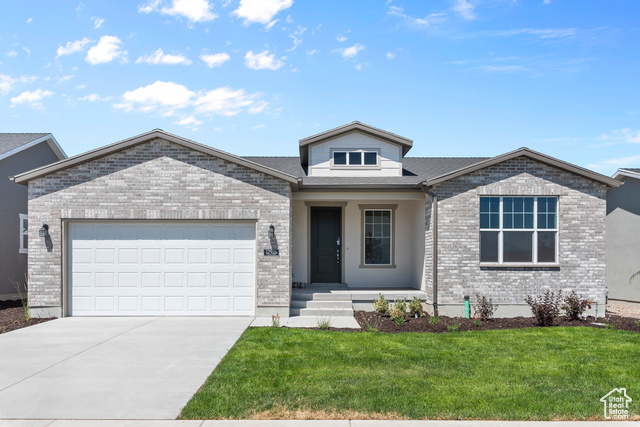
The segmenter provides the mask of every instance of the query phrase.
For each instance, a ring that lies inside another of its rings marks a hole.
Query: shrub
[[[405,324],[405,318],[407,306],[405,299],[399,299],[394,302],[392,309],[391,307],[388,312],[391,318],[396,324],[401,325]]]
[[[533,297],[529,295],[525,298],[525,302],[530,306],[533,314],[539,326],[549,326],[553,325],[555,318],[560,314],[560,306],[562,295],[560,291],[555,293],[548,289],[544,294]]]
[[[482,326],[481,325],[481,321],[478,319],[474,319],[474,321],[473,322],[476,327]]]
[[[280,318],[279,314],[275,314],[277,315],[272,315],[272,327],[279,327],[280,325]]]
[[[459,323],[451,325],[449,325],[447,327],[447,331],[450,332],[458,332],[460,328],[461,324]]]
[[[375,299],[374,300],[373,302],[374,310],[379,313],[383,315],[388,313],[389,311],[389,303],[382,294],[379,294],[379,298]]]
[[[578,320],[582,318],[585,311],[590,305],[592,301],[585,299],[574,291],[572,291],[571,294],[565,296],[563,300],[564,302],[562,309],[566,311],[567,316],[572,320]]]
[[[328,330],[331,326],[331,317],[320,316],[317,320],[317,324],[318,328],[324,330]]]
[[[409,313],[411,317],[415,317],[417,313],[417,317],[423,317],[425,314],[422,304],[421,300],[417,297],[413,297],[413,298],[409,304]]]
[[[476,294],[476,303],[474,306],[474,317],[478,318],[483,321],[491,320],[496,309],[496,307],[493,303],[492,300],[478,294]]]
[[[433,325],[437,325],[439,321],[437,316],[432,316],[431,318],[430,316],[429,323]]]

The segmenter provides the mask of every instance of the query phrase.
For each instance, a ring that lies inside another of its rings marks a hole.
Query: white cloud
[[[92,94],[82,97],[78,98],[78,101],[99,102],[97,101],[109,101],[113,98],[111,97],[102,97],[98,94],[92,93]]]
[[[163,2],[162,0],[151,0],[150,2],[139,7],[138,12],[147,14],[153,12],[159,12],[162,14],[175,16],[177,15],[185,17],[191,22],[204,22],[211,21],[217,18],[217,14],[213,12],[211,4],[206,0],[173,0],[170,7],[162,6]]]
[[[33,21],[33,17],[32,19],[31,17],[27,19],[26,23],[29,24]]]
[[[9,51],[5,54],[10,57],[15,57],[17,54],[17,52],[13,49]]]
[[[259,124],[257,125],[249,127],[252,129],[250,130],[258,130],[266,127],[266,124]]]
[[[623,141],[627,143],[640,143],[640,130],[634,131],[628,128],[613,130],[610,134],[605,133],[599,136],[598,139],[607,141],[608,140],[614,140]]]
[[[346,48],[342,48],[335,50],[335,52],[339,52],[344,59],[349,59],[355,57],[360,51],[365,50],[365,46],[359,43],[357,43],[354,45]]]
[[[176,65],[189,65],[193,62],[181,54],[176,55],[166,54],[165,55],[161,48],[160,48],[148,56],[142,56],[137,59],[135,63],[145,63],[157,65],[157,64]]]
[[[253,51],[248,51],[245,56],[245,65],[249,68],[257,70],[262,69],[277,70],[285,64],[282,60],[275,58],[275,54],[269,54],[268,50],[262,51],[264,52],[254,54]]]
[[[307,56],[313,56],[314,54],[318,53],[318,50],[314,49],[312,50],[307,50],[306,53]]]
[[[543,29],[526,28],[522,29],[518,29],[502,31],[497,32],[496,35],[501,36],[513,36],[525,34],[535,35],[543,39],[548,38],[566,38],[575,36],[578,30],[577,28]]]
[[[386,56],[387,59],[392,59],[396,57],[397,55],[395,53],[391,52],[387,52],[385,56]]]
[[[438,24],[443,23],[446,19],[446,13],[432,13],[428,15],[423,18],[415,18],[405,13],[403,8],[395,6],[389,6],[388,14],[394,16],[400,17],[405,25],[416,27],[429,27]]]
[[[608,159],[603,160],[597,163],[589,164],[588,167],[592,169],[598,170],[609,169],[607,170],[622,168],[633,167],[637,167],[640,163],[640,154],[635,156],[631,156],[618,158]]]
[[[27,104],[34,108],[42,108],[41,100],[54,94],[53,92],[46,90],[38,89],[34,91],[26,91],[22,93],[15,97],[11,98],[10,102],[12,107],[21,104]]]
[[[451,9],[463,18],[463,19],[468,20],[474,20],[476,17],[474,13],[474,5],[467,0],[454,0],[454,5]]]
[[[484,72],[493,73],[509,73],[518,72],[529,71],[529,69],[521,65],[490,65],[488,66],[483,66],[477,67],[477,69]]]
[[[75,76],[72,75],[67,75],[63,76],[58,79],[58,83],[61,83],[70,80]]]
[[[96,29],[100,28],[105,21],[105,19],[98,17],[93,17],[90,19],[92,19],[94,27],[94,29]]]
[[[209,68],[212,68],[220,66],[224,63],[230,60],[230,56],[226,53],[222,53],[212,54],[204,54],[199,57]]]
[[[199,120],[192,116],[187,116],[182,118],[175,122],[173,123],[175,124],[182,125],[188,128],[193,130],[197,130],[197,127],[202,125],[203,121]]]
[[[57,50],[57,57],[68,55],[78,52],[83,51],[88,44],[92,41],[86,37],[82,38],[84,39],[71,42],[67,42],[65,46],[59,46]]]
[[[551,2],[551,0],[543,0],[543,4],[550,4]]]
[[[7,75],[0,74],[0,95],[4,95],[8,93],[15,88],[16,85],[20,83],[30,83],[34,82],[37,78],[33,76],[23,76],[16,78],[12,78],[11,76]]]
[[[30,49],[26,47],[21,48],[27,53],[27,56],[30,60]]]
[[[90,48],[85,59],[85,61],[93,65],[111,62],[116,59],[120,59],[121,64],[127,62],[127,51],[122,50],[121,47],[122,42],[117,36],[102,36],[99,41],[98,44]]]
[[[266,25],[265,28],[267,31],[271,29],[271,28],[280,20],[277,19],[273,20]]]
[[[298,26],[297,30],[296,30],[288,36],[293,39],[293,45],[289,50],[288,48],[287,52],[295,50],[300,44],[303,41],[301,37],[307,29],[301,26]]]
[[[336,36],[336,40],[339,42],[343,42],[347,40],[347,37],[343,36],[345,35],[340,34]]]
[[[244,20],[244,25],[248,25],[252,23],[257,23],[268,24],[279,11],[289,8],[293,5],[293,0],[241,0],[238,8],[231,13]]]
[[[213,90],[196,92],[189,89],[186,86],[171,82],[156,81],[155,83],[124,93],[120,102],[113,105],[114,108],[126,111],[134,111],[158,114],[164,117],[173,116],[179,116],[186,126],[198,125],[187,117],[192,115],[195,120],[197,115],[211,116],[210,115],[232,116],[241,112],[258,113],[264,111],[268,103],[260,98],[260,93],[249,94],[243,89],[234,90],[227,87],[221,87]],[[192,113],[183,114],[185,110]]]

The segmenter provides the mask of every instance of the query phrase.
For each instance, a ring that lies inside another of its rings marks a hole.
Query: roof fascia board
[[[299,141],[300,146],[310,145],[320,141],[326,140],[353,131],[361,131],[383,139],[387,141],[394,142],[398,144],[411,146],[413,145],[413,141],[407,138],[358,122],[354,122],[309,137],[304,138]]]
[[[604,184],[613,187],[618,187],[620,182],[612,178],[552,157],[534,151],[527,148],[520,148],[520,149],[494,157],[440,176],[428,180],[424,183],[427,187],[431,187],[435,185],[454,178],[510,160],[517,157],[524,156],[532,159],[584,177]]]
[[[17,175],[12,179],[19,184],[26,184],[31,180],[74,166],[120,151],[156,138],[160,138],[212,156],[244,166],[284,180],[290,183],[297,185],[298,181],[297,177],[281,172],[271,168],[242,158],[166,132],[158,130],[154,130],[149,132],[108,145],[70,158]]]
[[[0,160],[10,157],[20,152],[28,149],[34,146],[46,141],[51,149],[57,157],[61,160],[66,159],[67,156],[59,145],[51,133],[44,136],[36,139],[32,141],[15,148],[0,155]]]
[[[622,169],[618,169],[611,178],[621,181],[624,177],[628,177],[636,179],[640,179],[640,172],[628,171],[630,170]]]

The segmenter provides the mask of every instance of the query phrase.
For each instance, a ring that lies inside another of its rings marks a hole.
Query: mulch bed
[[[381,332],[395,333],[410,332],[418,332],[441,333],[449,332],[448,326],[459,325],[458,331],[488,330],[503,329],[514,329],[536,327],[535,319],[530,317],[498,318],[483,322],[476,326],[473,319],[455,317],[439,316],[437,324],[431,324],[428,316],[417,318],[411,318],[407,316],[405,324],[399,326],[388,316],[382,316],[376,312],[356,311],[353,315],[363,330],[374,328]],[[606,319],[599,317],[597,321],[591,316],[582,321],[572,321],[565,317],[558,317],[554,325],[566,327],[577,326],[605,328],[592,323],[608,324],[617,329],[640,332],[640,326],[636,323],[637,319],[630,318],[613,315],[607,315]]]
[[[0,334],[12,331],[18,329],[52,320],[51,318],[33,318],[26,321],[24,317],[24,310],[21,301],[0,301]]]

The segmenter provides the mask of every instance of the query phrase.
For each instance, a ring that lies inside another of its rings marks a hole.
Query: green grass
[[[626,331],[577,327],[567,328],[555,327],[437,334],[421,333],[390,334],[372,333],[355,333],[279,328],[249,328],[181,412],[181,419],[197,419],[278,417],[287,411],[354,417],[371,415],[412,418],[545,420],[554,419],[599,419],[603,417],[603,404],[598,400],[615,387],[625,387],[634,401],[629,405],[632,415],[640,413],[640,334]]]

